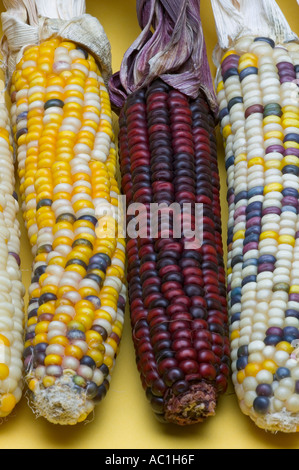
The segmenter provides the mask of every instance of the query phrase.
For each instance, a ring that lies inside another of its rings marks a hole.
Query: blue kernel
[[[241,313],[239,312],[240,313],[236,313],[232,315],[230,321],[232,325],[235,321],[239,321],[240,319]]]
[[[238,256],[234,256],[231,262],[231,266],[232,268],[236,265],[243,262],[243,256],[241,255],[236,255]]]
[[[240,95],[239,97],[235,97],[233,98],[229,101],[227,106],[229,111],[230,111],[235,104],[243,103],[243,99]]]
[[[235,305],[236,304],[241,302],[241,300],[242,296],[240,295],[234,295],[236,296],[232,296],[231,301],[231,306]]]
[[[248,356],[249,351],[248,350],[248,345],[243,345],[239,347],[237,353],[238,357],[247,356]]]
[[[228,170],[228,168],[234,164],[234,156],[231,156],[226,160],[225,165],[226,170]]]
[[[283,337],[283,341],[290,342],[288,343],[292,344],[292,342],[298,339],[298,336],[296,335],[297,336],[293,335],[286,335]]]
[[[235,203],[236,203],[243,199],[247,199],[247,195],[248,195],[247,191],[241,191],[241,192],[235,195]]]
[[[283,206],[281,210],[281,212],[292,212],[296,214],[297,214],[297,210],[296,207],[288,205],[289,206]]]
[[[251,212],[253,210],[262,210],[262,202],[258,201],[255,201],[251,203],[247,206],[246,211],[246,213]]]
[[[245,247],[248,243],[255,242],[259,242],[259,239],[260,235],[258,234],[252,233],[252,234],[244,238],[244,245]]]
[[[226,80],[232,76],[236,76],[239,75],[238,70],[238,69],[234,67],[230,67],[232,68],[229,68],[223,75],[222,77],[224,84]]]
[[[290,370],[288,368],[284,367],[280,367],[276,370],[275,374],[278,380],[280,380],[284,378],[290,377]]]
[[[282,173],[285,174],[292,174],[298,176],[299,174],[299,167],[297,167],[294,165],[287,165],[282,169]]]
[[[282,195],[285,196],[290,196],[294,197],[298,199],[298,193],[297,189],[291,188],[286,188],[282,190]]]
[[[248,199],[249,199],[255,196],[259,195],[263,195],[264,189],[264,187],[262,186],[256,186],[258,187],[251,188],[248,192]]]
[[[284,142],[293,141],[297,143],[299,143],[299,134],[295,133],[290,133],[288,134],[284,137],[283,143]]]
[[[295,339],[298,339],[299,337],[299,332],[297,328],[296,327],[288,326],[284,328],[283,327],[283,332],[286,337],[288,335],[295,336]]]
[[[244,261],[242,267],[243,269],[249,266],[257,266],[258,264],[258,260],[253,258],[252,259],[248,259]]]
[[[242,281],[242,287],[246,285],[247,283],[256,282],[256,276],[254,275],[248,275],[250,276],[246,276]]]
[[[275,345],[279,342],[281,341],[281,336],[277,335],[269,335],[264,339],[264,343],[267,345]]]
[[[224,108],[219,112],[219,116],[218,117],[220,122],[221,122],[223,118],[229,114],[229,112],[226,106],[225,108]]]
[[[268,397],[264,396],[257,396],[254,401],[253,403],[253,407],[256,412],[260,414],[266,414],[270,406],[270,400]]]
[[[276,260],[276,258],[272,255],[271,255],[265,254],[267,255],[263,255],[259,258],[258,263],[258,264],[262,264],[267,263],[275,264]]]
[[[242,356],[238,358],[236,364],[237,370],[242,370],[247,366],[248,362],[248,357],[246,356]]]
[[[258,74],[258,68],[254,67],[247,67],[241,71],[239,75],[240,81],[241,81],[248,76],[252,74]]]
[[[275,43],[271,38],[265,37],[257,37],[254,39],[254,43],[255,42],[261,41],[266,42],[273,48],[275,47]]]
[[[248,228],[245,232],[245,237],[246,237],[251,234],[260,234],[261,232],[261,227],[259,226],[252,226]]]

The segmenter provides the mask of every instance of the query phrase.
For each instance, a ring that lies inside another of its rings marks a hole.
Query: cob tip
[[[177,396],[170,391],[170,394],[166,402],[165,411],[165,419],[167,422],[183,426],[187,425],[196,424],[204,421],[207,417],[214,416],[216,411],[217,397],[215,388],[210,384],[202,381],[202,382],[191,385],[188,391]]]

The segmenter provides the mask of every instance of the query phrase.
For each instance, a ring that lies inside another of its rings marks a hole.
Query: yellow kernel
[[[222,130],[222,134],[225,139],[230,135],[232,134],[231,127],[229,124],[225,126]]]
[[[37,386],[39,381],[37,380],[39,379],[31,379],[29,383],[28,382],[28,387],[33,393],[34,391]]]
[[[272,169],[281,169],[281,162],[278,160],[270,160],[266,162],[265,161],[264,167],[265,165],[265,170]]]
[[[48,331],[48,327],[50,322],[48,321],[41,321],[37,323],[35,329],[35,334],[46,333]]]
[[[260,234],[260,240],[263,240],[268,238],[278,240],[278,234],[276,232],[272,231],[265,231]]]
[[[0,344],[4,345],[9,347],[10,346],[10,342],[7,337],[2,334],[0,334]]]
[[[47,334],[45,333],[40,333],[36,335],[33,339],[33,344],[34,346],[38,344],[43,342],[47,343],[48,342],[47,339]]]
[[[45,357],[44,362],[45,366],[52,365],[61,365],[62,361],[62,357],[56,354],[50,354]]]
[[[104,359],[103,361],[106,366],[110,369],[112,368],[114,363],[112,358],[110,356],[106,355],[105,354]]]
[[[118,348],[118,346],[116,342],[113,338],[108,337],[106,341],[106,343],[110,345],[113,349],[116,352]]]
[[[71,356],[76,358],[79,360],[83,357],[83,353],[81,349],[78,346],[74,345],[67,345],[65,348],[65,355],[67,356]]]
[[[102,345],[103,341],[101,334],[94,330],[88,330],[86,333],[86,341],[88,344],[90,348],[97,348]]]
[[[264,187],[264,194],[266,194],[273,191],[280,192],[283,190],[283,185],[279,183],[270,183]]]
[[[3,380],[7,378],[9,374],[9,369],[7,365],[3,363],[0,363],[0,380]]]
[[[51,386],[54,385],[55,381],[56,380],[54,376],[45,376],[42,381],[43,384],[46,388]]]
[[[83,413],[82,413],[77,420],[78,424],[80,422],[82,422],[87,418],[88,414],[87,412]]]
[[[78,321],[79,322],[83,325],[84,325],[85,329],[88,330],[92,327],[93,320],[94,319],[86,315],[82,314],[76,314],[74,318],[74,321]]]
[[[218,84],[217,87],[216,92],[217,94],[222,90],[224,89],[224,84],[222,79]]]
[[[274,374],[278,366],[277,365],[274,361],[270,359],[266,359],[261,365],[263,370],[264,369],[265,369],[269,371]]]
[[[6,393],[1,396],[0,409],[3,412],[8,413],[12,411],[16,404],[16,400],[15,396],[11,393]]]
[[[240,230],[236,232],[233,236],[233,241],[240,239],[244,239],[245,237],[245,230]]]
[[[227,50],[229,51],[225,52],[221,59],[221,63],[228,57],[231,55],[234,55],[238,53],[233,49],[230,49],[232,50]]]
[[[261,370],[261,365],[257,363],[251,363],[247,364],[244,370],[245,370],[246,377],[247,376],[253,376],[255,377],[257,373]]]
[[[278,139],[282,141],[283,141],[284,137],[284,136],[283,132],[279,131],[272,130],[274,131],[270,131],[264,134],[264,140],[267,140],[273,138]]]
[[[279,350],[286,351],[287,353],[291,354],[294,349],[294,348],[289,342],[285,341],[281,341],[276,345],[276,349]]]
[[[62,335],[57,335],[59,336],[52,337],[50,341],[49,340],[49,344],[55,344],[63,346],[67,346],[69,343],[69,341],[67,337]],[[59,321],[57,317],[56,319],[54,316],[53,321],[57,320]]]
[[[32,317],[29,319],[27,323],[27,327],[31,326],[32,325],[36,324],[38,319],[37,320],[37,316],[33,316],[35,317]]]
[[[287,165],[294,165],[298,167],[299,166],[299,162],[298,157],[297,157],[293,155],[289,155],[285,157],[284,157],[282,161],[282,167],[283,167]]]
[[[240,337],[240,332],[237,330],[235,330],[231,333],[230,338],[232,340],[233,340]]]
[[[95,349],[89,349],[86,354],[87,355],[92,358],[95,362],[96,363],[96,367],[100,367],[102,364],[104,359],[104,355],[99,350]]]
[[[245,378],[246,376],[245,372],[244,370],[240,370],[239,372],[238,370],[237,376],[237,380],[239,384],[241,384]]]
[[[278,243],[283,244],[287,244],[293,246],[295,245],[295,238],[289,235],[282,235],[278,237]]]
[[[286,118],[282,120],[282,127],[285,129],[290,127],[294,127],[299,128],[299,119]]]
[[[289,290],[289,294],[295,293],[298,294],[299,292],[299,285],[292,285]]]
[[[251,159],[248,162],[248,166],[249,168],[255,165],[259,165],[263,166],[264,164],[264,160],[260,157],[255,157]]]
[[[266,116],[263,120],[263,124],[265,125],[273,123],[277,123],[280,124],[281,122],[281,118],[279,116],[271,115],[270,116]]]
[[[103,319],[108,320],[108,322],[112,324],[112,318],[110,314],[104,310],[100,309],[97,309],[95,313],[95,318],[99,318]]]

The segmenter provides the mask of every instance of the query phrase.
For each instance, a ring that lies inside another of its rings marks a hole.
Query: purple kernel
[[[260,383],[256,388],[256,392],[258,396],[264,396],[269,397],[273,395],[273,391],[271,385],[270,385],[266,383]]]

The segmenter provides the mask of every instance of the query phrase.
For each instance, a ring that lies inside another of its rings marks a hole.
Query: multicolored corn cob
[[[185,425],[196,423],[215,413],[218,397],[226,390],[229,371],[228,325],[220,211],[219,190],[220,186],[217,159],[214,116],[204,92],[197,86],[195,98],[191,98],[158,77],[129,93],[120,111],[119,124],[119,151],[122,186],[128,205],[127,230],[128,234],[127,249],[128,266],[127,270],[132,331],[138,369],[146,395],[157,418],[163,422]],[[197,223],[202,229],[202,240],[199,246],[189,246],[190,236],[184,225],[184,203],[190,206],[190,227],[193,232]],[[168,208],[175,204],[180,208],[178,213],[170,211],[169,224],[164,224],[162,214],[156,225],[156,236],[149,230],[153,224],[153,208],[155,204]],[[138,216],[139,230],[137,235],[132,236],[129,230],[136,217],[136,211],[130,209],[133,204],[141,204],[146,210]],[[166,19],[168,12],[157,0],[156,5]],[[196,219],[197,204],[202,206],[202,216],[200,220]],[[189,2],[183,2],[188,13]],[[113,82],[111,88],[115,92]],[[179,226],[180,234],[176,231]]]
[[[75,424],[84,420],[94,407],[107,394],[122,333],[126,300],[125,277],[125,241],[117,234],[119,188],[116,179],[116,152],[109,96],[99,68],[94,57],[81,45],[54,36],[35,46],[26,48],[12,76],[11,93],[11,116],[16,145],[23,215],[33,254],[32,278],[29,293],[24,357],[26,380],[31,391],[34,411],[55,424]],[[99,214],[105,209],[110,215],[110,229],[106,231],[98,225]]]
[[[297,350],[299,343],[299,280],[298,273],[299,235],[298,201],[299,179],[299,98],[298,88],[299,66],[299,44],[295,41],[283,44],[277,43],[270,37],[248,37],[238,39],[222,56],[217,79],[217,94],[220,111],[219,116],[224,143],[228,189],[227,198],[229,207],[228,238],[227,280],[232,368],[232,377],[241,410],[260,427],[272,431],[294,432],[299,430],[299,366]]]
[[[4,418],[11,413],[15,406],[21,399],[23,386],[23,365],[22,356],[24,345],[23,337],[24,331],[24,300],[25,290],[22,280],[20,265],[20,228],[18,218],[19,207],[18,202],[18,197],[15,191],[15,183],[12,140],[9,114],[5,100],[4,84],[1,80],[0,125],[0,164],[1,168],[0,177],[0,303],[0,418]]]

